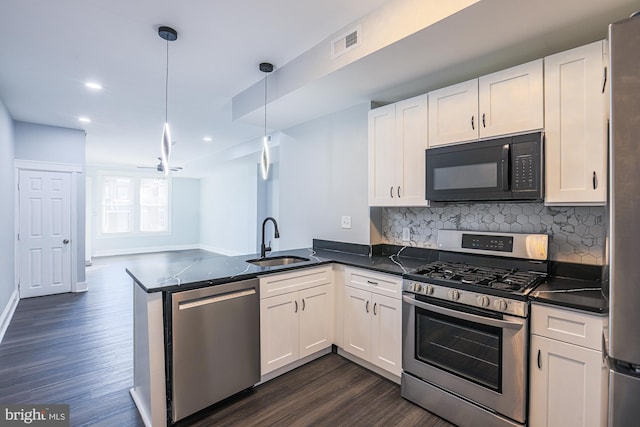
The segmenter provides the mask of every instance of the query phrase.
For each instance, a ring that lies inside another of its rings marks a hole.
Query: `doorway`
[[[76,266],[77,260],[76,227],[77,217],[76,198],[77,188],[75,168],[64,165],[39,165],[35,168],[16,162],[16,169],[18,186],[16,210],[18,274],[20,298],[25,298],[69,292],[73,291],[77,277]]]

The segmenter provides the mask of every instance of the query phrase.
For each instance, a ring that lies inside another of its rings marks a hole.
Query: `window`
[[[169,179],[128,176],[101,175],[101,211],[102,221],[101,234],[106,235],[145,233],[165,233],[169,231]]]
[[[102,221],[102,229],[103,233],[125,233],[133,231],[133,190],[132,179],[127,177],[103,176],[102,193],[102,206],[103,210]]]
[[[167,181],[162,179],[144,178],[140,178],[140,232],[163,232],[168,230],[168,190]]]

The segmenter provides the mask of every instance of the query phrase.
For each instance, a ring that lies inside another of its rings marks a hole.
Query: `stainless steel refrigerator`
[[[609,289],[609,326],[608,355],[610,364],[609,389],[609,426],[631,426],[640,422],[640,15],[609,25],[609,45],[611,93],[611,117],[609,162],[610,168],[608,213]]]

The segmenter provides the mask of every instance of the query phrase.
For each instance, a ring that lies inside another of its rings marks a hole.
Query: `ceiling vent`
[[[361,38],[361,27],[360,25],[352,29],[343,33],[338,37],[333,40],[331,45],[332,47],[331,57],[333,59],[344,54],[349,51],[359,46]]]

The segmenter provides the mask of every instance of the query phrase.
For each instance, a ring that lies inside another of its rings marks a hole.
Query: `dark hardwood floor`
[[[129,394],[133,376],[132,355],[132,282],[123,269],[133,262],[162,262],[166,259],[194,255],[194,250],[153,254],[97,258],[87,270],[88,292],[80,294],[63,294],[21,300],[11,323],[0,346],[0,404],[69,404],[71,426],[144,426]],[[201,426],[222,425],[293,425],[298,426],[347,425],[362,426],[389,425],[445,427],[451,425],[400,397],[398,386],[335,354],[330,354],[260,386],[238,399],[223,402],[205,413],[187,420],[189,425]]]

